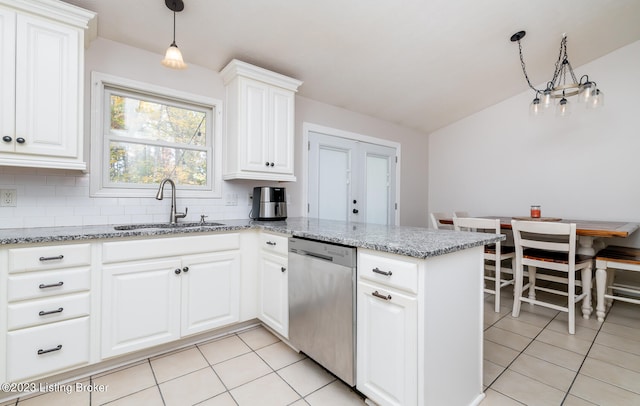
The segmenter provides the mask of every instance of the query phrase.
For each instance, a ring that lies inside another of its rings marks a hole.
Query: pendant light
[[[604,102],[604,95],[597,87],[595,82],[589,80],[588,75],[583,75],[578,82],[568,58],[567,51],[567,37],[564,33],[560,45],[560,49],[552,78],[547,83],[545,89],[536,89],[531,83],[526,71],[520,40],[525,37],[526,31],[519,31],[511,36],[510,41],[518,43],[521,65],[526,81],[530,88],[536,92],[529,110],[531,115],[538,115],[551,106],[553,99],[560,99],[556,105],[556,115],[560,117],[567,117],[571,112],[571,104],[568,99],[573,96],[577,96],[578,102],[584,103],[588,109],[596,108],[602,106]]]
[[[164,59],[160,62],[165,66],[174,69],[182,70],[187,68],[187,65],[184,61],[181,53],[176,44],[175,39],[175,31],[176,12],[181,12],[184,8],[184,4],[182,0],[165,0],[165,4],[169,9],[173,11],[173,41],[167,50]]]

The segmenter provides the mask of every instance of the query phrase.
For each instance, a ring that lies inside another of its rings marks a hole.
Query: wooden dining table
[[[537,219],[526,217],[485,216],[479,218],[500,219],[501,228],[511,230],[511,220],[540,221],[553,221],[565,223],[576,223],[576,234],[578,237],[578,254],[593,255],[600,249],[607,245],[601,240],[604,238],[620,237],[625,238],[629,236],[639,228],[639,224],[631,222],[606,221],[590,220],[579,220],[555,218],[544,217]],[[443,219],[439,221],[443,224],[453,224],[453,219]]]

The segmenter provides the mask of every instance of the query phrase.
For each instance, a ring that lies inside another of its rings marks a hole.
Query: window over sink
[[[175,182],[183,197],[220,197],[221,169],[221,102],[214,99],[95,72],[92,75],[92,136],[91,149],[92,165],[90,190],[93,197],[144,197],[152,195],[150,190],[156,190],[162,179],[169,177]]]

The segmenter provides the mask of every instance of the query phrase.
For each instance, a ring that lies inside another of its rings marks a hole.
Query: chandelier
[[[568,116],[571,111],[571,105],[568,99],[573,96],[577,96],[578,102],[585,104],[587,108],[598,108],[604,104],[604,95],[597,87],[596,83],[589,80],[588,75],[583,75],[578,81],[570,63],[568,59],[567,50],[567,37],[564,33],[561,41],[559,53],[552,78],[547,83],[545,89],[537,89],[532,85],[525,68],[521,44],[520,41],[525,35],[526,31],[519,31],[512,35],[510,41],[518,43],[520,60],[523,72],[528,85],[535,93],[535,97],[530,106],[530,113],[535,116],[540,114],[552,105],[553,100],[560,99],[556,104],[556,114],[559,116]]]

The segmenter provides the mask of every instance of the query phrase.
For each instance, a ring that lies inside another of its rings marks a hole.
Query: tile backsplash
[[[23,168],[0,167],[0,189],[17,190],[16,207],[0,207],[0,228],[10,228],[122,224],[144,222],[168,222],[171,201],[169,192],[165,191],[165,199],[159,201],[155,199],[156,190],[149,190],[149,198],[93,198],[89,196],[89,175],[76,171]],[[223,182],[222,198],[214,199],[181,199],[178,191],[177,200],[177,210],[183,213],[185,207],[189,207],[188,216],[181,221],[199,221],[201,214],[209,216],[207,220],[217,220],[247,218],[251,209],[249,195],[254,184],[242,182]]]

